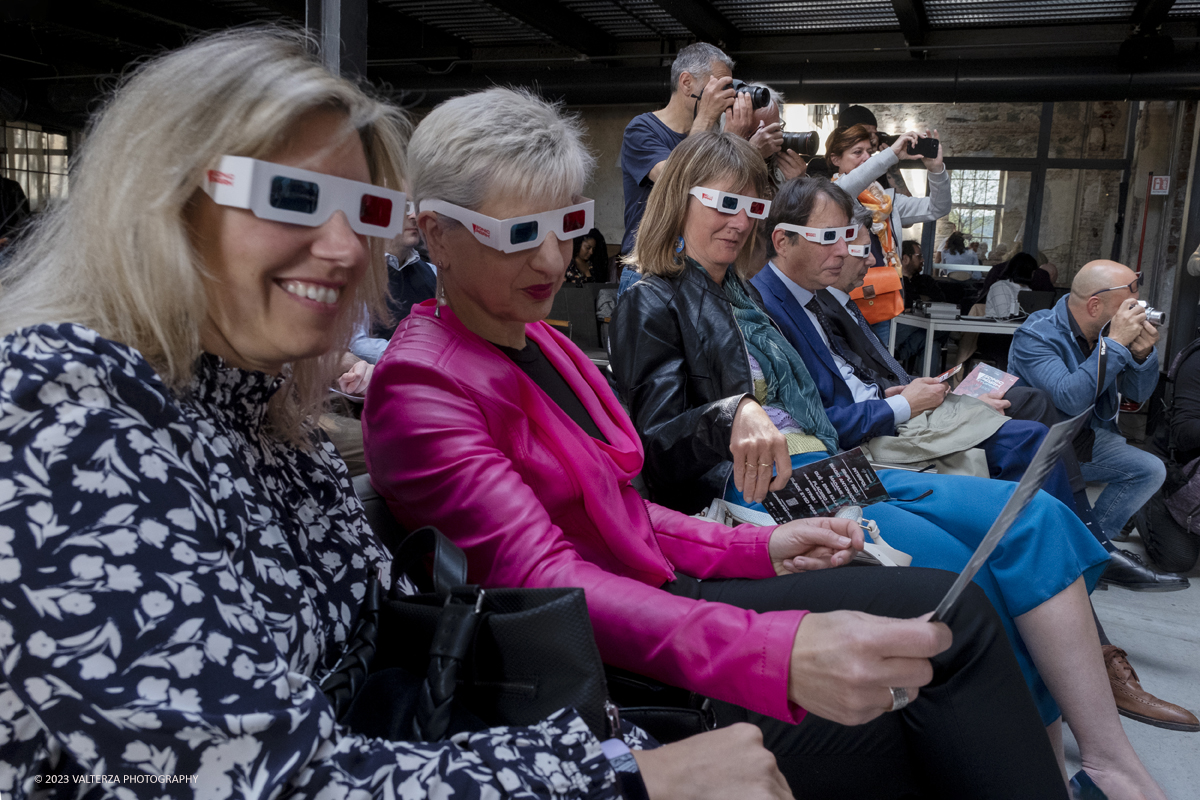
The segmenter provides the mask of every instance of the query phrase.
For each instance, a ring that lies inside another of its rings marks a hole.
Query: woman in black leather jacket
[[[752,378],[743,343],[728,303],[704,272],[690,268],[671,278],[643,279],[619,301],[612,332],[613,366],[620,392],[629,405],[646,450],[646,465],[643,473],[657,502],[682,510],[695,512],[723,493],[732,468],[730,454],[734,423],[743,400],[753,396]],[[650,362],[674,364],[674,369],[657,369],[647,375],[644,366]],[[640,338],[636,349],[629,346],[630,337]],[[633,353],[635,364],[617,354]],[[684,397],[688,408],[674,409]],[[744,283],[749,292],[757,293],[749,283]],[[726,280],[741,280],[732,273]],[[676,353],[663,359],[663,351]],[[644,379],[634,385],[634,375]]]

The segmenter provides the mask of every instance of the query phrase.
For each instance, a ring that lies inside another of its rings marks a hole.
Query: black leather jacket
[[[655,502],[690,514],[700,510],[722,494],[731,469],[730,442],[734,414],[743,397],[753,397],[753,382],[746,348],[724,291],[700,268],[690,262],[680,275],[669,278],[647,275],[621,296],[610,327],[610,360],[617,388],[642,439],[646,455],[643,476]],[[755,287],[743,282],[749,296],[762,304]],[[725,280],[739,280],[731,271]]]

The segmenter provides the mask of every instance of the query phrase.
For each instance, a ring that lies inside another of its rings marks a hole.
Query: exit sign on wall
[[[1170,180],[1169,176],[1152,176],[1150,195],[1165,195],[1169,194],[1169,190]]]

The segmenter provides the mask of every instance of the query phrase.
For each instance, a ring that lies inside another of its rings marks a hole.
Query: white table
[[[905,312],[891,320],[889,343],[889,351],[894,355],[898,323],[927,330],[922,374],[927,377],[931,376],[931,362],[935,332],[939,330],[984,333],[1000,333],[1010,335],[1021,325],[1023,321],[987,321],[970,317],[962,317],[955,320],[930,318],[909,312]]]

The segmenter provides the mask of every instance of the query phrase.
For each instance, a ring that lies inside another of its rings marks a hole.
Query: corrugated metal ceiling
[[[1200,0],[1176,0],[1170,13],[1170,17],[1175,18],[1183,18],[1200,16]]]
[[[496,46],[520,44],[549,44],[554,41],[546,34],[484,2],[476,0],[380,0],[386,5],[475,45],[482,46]]]
[[[621,40],[645,40],[665,38],[686,38],[689,34],[688,30],[652,0],[562,0],[562,4],[606,32]]]
[[[924,7],[932,27],[949,26],[964,26],[981,27],[997,25],[1029,25],[1063,23],[1078,23],[1122,20],[1130,18],[1136,4],[1133,0],[925,0]]]
[[[874,30],[896,28],[899,24],[890,0],[799,0],[768,2],[757,0],[715,0],[713,5],[744,34],[781,34],[822,30]]]
[[[901,27],[891,0],[712,0],[710,6],[730,23],[733,35],[782,35],[811,32],[883,31]],[[923,7],[930,30],[965,27],[977,28],[1122,21],[1132,17],[1137,0],[925,0]],[[476,45],[527,44],[551,43],[552,39],[532,25],[522,22],[483,0],[379,0],[386,5]],[[559,0],[560,4],[615,39],[625,41],[691,38],[695,34],[653,0]],[[1200,16],[1200,0],[1177,0],[1170,16],[1177,18]],[[254,5],[248,0],[209,0],[227,7]]]

